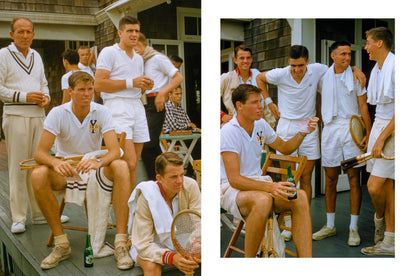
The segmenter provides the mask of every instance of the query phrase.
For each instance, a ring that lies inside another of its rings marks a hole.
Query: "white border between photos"
[[[392,275],[410,263],[410,248],[412,241],[410,230],[413,190],[413,180],[408,173],[414,169],[406,156],[409,152],[414,152],[409,145],[412,136],[414,91],[409,82],[413,80],[412,74],[413,30],[412,16],[409,12],[410,8],[401,4],[391,5],[389,1],[316,1],[236,0],[216,1],[202,0],[202,106],[203,144],[202,159],[203,171],[202,208],[203,230],[202,275],[265,275],[272,275],[286,272],[292,275],[342,275],[370,273],[372,275]],[[220,255],[219,183],[220,166],[219,149],[220,138],[218,117],[219,111],[220,40],[220,18],[335,18],[395,18],[396,24],[395,38],[396,56],[397,125],[397,130],[396,211],[396,250],[397,254],[395,258],[351,258],[277,259],[223,259]]]

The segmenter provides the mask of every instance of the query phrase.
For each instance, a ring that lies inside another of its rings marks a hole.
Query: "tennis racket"
[[[179,253],[184,257],[188,259],[194,257],[200,259],[201,257],[201,216],[197,211],[186,209],[181,211],[174,217],[171,228],[171,236],[174,246]]]
[[[42,166],[35,161],[35,159],[29,159],[27,160],[21,161],[19,164],[21,168],[21,170],[28,170],[37,168],[41,166]],[[57,158],[68,162],[73,166],[75,166],[82,160],[83,156],[74,156],[72,157],[66,157],[68,158],[61,157],[57,157]]]
[[[360,149],[365,151],[366,147],[362,143],[362,141],[366,135],[366,128],[362,118],[357,115],[353,115],[350,120],[349,125],[351,136],[356,145],[360,148]]]
[[[382,158],[386,159],[387,160],[394,160],[395,158],[395,133],[394,133],[388,137],[384,143],[383,149],[381,153]],[[346,170],[371,159],[372,159],[372,157],[371,152],[369,152],[364,154],[345,160],[341,162],[341,166],[343,170]]]

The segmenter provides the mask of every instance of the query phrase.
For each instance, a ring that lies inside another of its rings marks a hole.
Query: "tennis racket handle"
[[[364,162],[372,158],[371,152],[370,152],[345,160],[341,162],[341,166],[343,170],[346,170]]]

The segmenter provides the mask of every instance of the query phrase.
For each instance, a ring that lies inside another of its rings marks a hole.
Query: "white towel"
[[[367,102],[373,105],[391,103],[394,98],[394,85],[393,81],[394,77],[395,57],[393,53],[389,52],[385,60],[381,69],[380,70],[377,62],[374,67],[370,76],[369,85],[367,91]],[[377,87],[378,83],[378,72],[381,72],[382,79],[380,83],[381,87]]]
[[[82,206],[84,202],[87,185],[91,174],[96,172],[92,170],[86,173],[79,174],[73,177],[66,177],[67,185],[65,197],[65,202],[72,203]],[[91,159],[103,157],[109,150],[99,150],[92,152],[88,153],[83,156],[82,160],[87,159]]]
[[[113,255],[114,249],[105,243],[105,238],[108,224],[108,220],[110,213],[110,209],[112,194],[113,182],[108,180],[104,175],[104,169],[102,168],[96,171],[97,177],[90,177],[86,193],[88,208],[88,231],[91,237],[91,243],[94,257],[98,258]]]
[[[156,182],[152,181],[146,181],[138,184],[132,193],[128,201],[129,211],[128,229],[128,233],[131,234],[133,220],[136,207],[136,203],[139,196],[142,193],[147,201],[152,215],[156,232],[156,242],[165,246],[171,250],[175,251],[175,248],[171,240],[171,227],[173,219],[170,208],[165,201],[158,186]]]
[[[335,76],[334,65],[332,65],[325,74],[323,78],[322,95],[322,118],[324,123],[327,124],[332,121],[333,118],[338,115],[338,107],[337,100],[338,100],[336,96],[337,92],[335,82]],[[350,66],[344,71],[341,77],[341,81],[347,89],[347,96],[355,89],[355,84],[353,78],[353,74],[352,70]]]

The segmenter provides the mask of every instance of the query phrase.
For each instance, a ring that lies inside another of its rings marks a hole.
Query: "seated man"
[[[298,255],[302,257],[312,257],[311,223],[310,212],[306,194],[303,190],[297,189],[297,200],[288,200],[295,190],[294,184],[289,182],[271,182],[265,181],[260,177],[262,173],[260,166],[261,153],[263,146],[267,144],[274,149],[286,154],[293,152],[300,144],[306,135],[315,129],[318,119],[314,118],[308,122],[308,133],[300,132],[286,142],[281,139],[264,119],[261,119],[263,108],[261,101],[261,90],[253,85],[241,84],[232,92],[232,101],[236,109],[237,115],[221,128],[221,206],[236,218],[245,220],[246,224],[245,231],[245,257],[255,257],[264,234],[268,217],[273,212],[277,213],[290,210],[292,214],[292,232]]]
[[[182,93],[182,89],[180,85],[178,87],[169,92],[169,99],[165,105],[166,114],[163,126],[163,132],[168,133],[173,130],[184,130],[191,129],[195,132],[201,133],[201,129],[197,128],[197,126],[193,123],[192,123],[185,110],[181,107]]]
[[[191,259],[187,259],[176,253],[171,240],[171,225],[174,217],[180,210],[189,209],[199,212],[201,211],[201,197],[198,185],[193,179],[184,176],[183,160],[175,153],[169,152],[165,152],[157,157],[155,163],[155,169],[157,182],[153,181],[145,181],[137,185],[129,200],[130,214],[128,229],[131,233],[132,244],[130,254],[143,270],[145,275],[161,275],[163,265],[167,264],[176,267],[185,274],[193,274],[194,269],[198,268],[201,260],[195,258]]]
[[[35,153],[35,160],[40,164],[46,165],[33,170],[31,177],[36,199],[53,233],[55,245],[51,254],[42,261],[41,269],[49,269],[55,267],[61,261],[69,258],[71,253],[70,245],[59,218],[59,206],[53,191],[65,190],[68,177],[73,177],[81,173],[90,173],[90,179],[96,179],[100,185],[110,189],[113,187],[113,204],[117,225],[117,233],[115,237],[115,256],[119,270],[133,267],[133,261],[127,251],[127,231],[128,209],[127,202],[129,195],[129,172],[126,162],[120,159],[120,149],[111,115],[107,108],[92,102],[94,80],[92,76],[85,72],[79,71],[72,74],[69,79],[69,92],[72,98],[71,102],[59,106],[52,109],[45,120],[43,133]],[[102,136],[108,149],[107,153],[100,159],[84,159],[74,168],[67,162],[48,154],[56,139],[56,156],[63,157],[78,156],[101,149]]]

